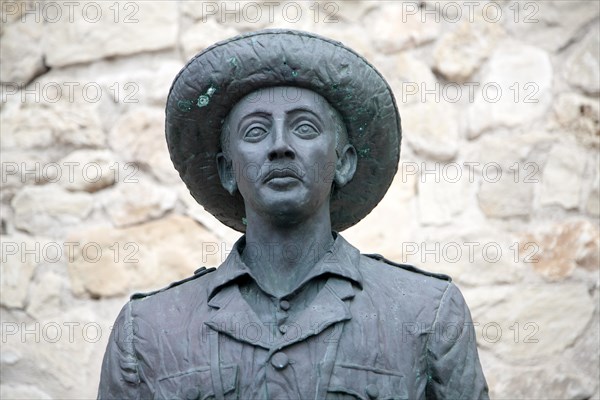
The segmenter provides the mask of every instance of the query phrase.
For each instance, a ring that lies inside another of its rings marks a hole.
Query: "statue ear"
[[[355,149],[351,144],[347,144],[341,152],[338,158],[336,165],[336,173],[335,171],[334,181],[337,187],[342,187],[348,183],[352,179],[354,174],[356,170],[357,162],[357,154]]]
[[[220,152],[217,155],[217,163],[218,171],[222,186],[232,195],[237,191],[237,183],[233,171],[233,164],[224,153]]]

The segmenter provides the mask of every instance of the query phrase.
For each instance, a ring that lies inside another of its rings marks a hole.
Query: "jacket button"
[[[279,329],[280,333],[284,334],[286,333],[288,328],[287,325],[283,325],[279,326]]]
[[[285,368],[289,363],[289,359],[287,355],[282,352],[278,352],[273,355],[271,359],[271,363],[273,367],[279,370],[281,370]]]
[[[379,395],[379,391],[376,385],[374,384],[369,384],[366,388],[366,392],[367,396],[371,399],[376,399]]]
[[[185,392],[185,399],[188,400],[198,400],[200,397],[200,390],[196,388],[188,388]]]
[[[281,309],[285,311],[289,310],[290,306],[290,303],[286,300],[281,300],[279,304]]]

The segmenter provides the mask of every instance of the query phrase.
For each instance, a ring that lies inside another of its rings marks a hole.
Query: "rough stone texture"
[[[502,42],[496,49],[482,71],[479,89],[474,102],[469,109],[470,137],[476,137],[484,131],[494,127],[512,127],[540,118],[545,112],[552,99],[551,90],[553,70],[548,53],[540,49],[508,40]]]
[[[139,180],[135,182],[120,183],[107,199],[105,204],[105,208],[114,226],[121,227],[137,224],[151,219],[155,219],[163,215],[174,207],[178,195],[175,191],[153,184],[146,180]]]
[[[531,44],[549,51],[557,52],[571,44],[580,29],[589,24],[600,14],[600,5],[596,2],[591,2],[584,0],[575,0],[573,1],[521,2],[517,3],[511,3],[508,8],[504,8],[504,15],[508,23],[505,25],[512,36]]]
[[[50,272],[44,273],[40,279],[32,283],[30,290],[36,296],[31,296],[31,300],[27,307],[27,313],[32,316],[38,319],[42,319],[45,317],[53,316],[57,309],[64,308],[64,304],[61,300],[61,294],[65,286],[65,279],[54,272]]]
[[[571,55],[567,60],[565,66],[565,76],[570,83],[587,93],[596,95],[600,93],[600,77],[598,73],[600,69],[600,38],[595,32],[591,31],[581,42],[577,44]]]
[[[34,387],[29,386],[6,384],[7,385],[2,384],[4,385],[0,385],[0,396],[4,399],[24,400],[29,399],[50,400],[51,398],[49,395],[38,389]]]
[[[15,62],[4,62],[0,64],[0,77],[3,84],[10,83],[21,85],[25,85],[45,70],[41,42],[43,24],[35,22],[34,18],[30,18],[23,21],[14,22],[3,27],[0,44],[0,53],[2,53],[4,59],[15,60]]]
[[[373,43],[378,50],[386,54],[393,53],[430,42],[436,38],[440,30],[440,24],[435,22],[432,18],[421,18],[420,12],[415,12],[414,8],[418,7],[418,3],[409,3],[407,6],[399,2],[390,3],[384,8],[377,8],[367,14],[364,19],[364,24],[370,28]]]
[[[15,211],[15,226],[20,229],[32,234],[51,236],[58,236],[71,226],[81,223],[91,212],[94,206],[93,199],[88,193],[72,193],[54,185],[45,185],[43,186],[29,186],[22,189],[13,199],[11,204]]]
[[[171,162],[164,137],[164,111],[160,109],[142,107],[134,109],[118,120],[109,135],[109,142],[112,149],[122,155],[126,162],[132,162],[147,170],[164,183],[174,183],[179,181],[179,177]],[[135,175],[130,177],[135,180]]]
[[[32,279],[36,265],[39,263],[39,257],[40,251],[36,250],[42,246],[38,243],[36,248],[36,241],[29,237],[20,235],[5,235],[0,238],[0,244],[2,247],[2,262],[0,265],[0,304],[6,307],[13,308],[24,308],[26,303],[31,278]],[[26,255],[25,250],[32,252]]]
[[[58,162],[60,175],[57,174],[53,179],[58,179],[61,185],[69,190],[92,192],[105,188],[114,184],[118,173],[119,165],[114,156],[109,150],[77,150],[67,156]]]
[[[467,179],[465,178],[455,181],[455,176],[447,175],[450,179],[444,179],[444,175],[440,174],[440,179],[436,179],[432,176],[422,175],[422,179],[418,184],[420,218],[422,223],[426,225],[444,225],[450,223],[456,215],[463,211],[466,203],[466,187]],[[439,200],[444,199],[444,201]]]
[[[418,216],[415,196],[417,175],[413,174],[413,169],[401,168],[394,180],[387,194],[377,207],[366,217],[356,225],[343,232],[344,237],[352,243],[362,243],[361,251],[365,253],[380,253],[394,260],[401,260],[403,256],[400,243],[417,240],[415,233],[418,226]]]
[[[58,94],[57,87],[67,90],[63,85],[70,79],[66,77],[64,82],[58,79],[42,83],[38,81],[30,84],[26,89],[31,91],[27,94],[19,94],[15,100],[23,103],[12,104],[0,114],[0,122],[3,128],[0,143],[1,149],[46,149],[53,146],[99,147],[105,145],[105,136],[102,130],[100,116],[94,103],[87,102],[74,96],[71,101],[65,91]]]
[[[79,295],[87,293],[93,297],[99,297],[123,295],[132,291],[153,288],[157,289],[171,282],[191,275],[195,269],[203,265],[210,266],[218,265],[224,259],[223,255],[226,249],[220,240],[189,218],[175,215],[127,229],[93,228],[73,234],[68,241],[78,243],[69,262],[69,271],[74,292]]]
[[[442,103],[428,102],[404,109],[404,126],[407,132],[404,137],[406,141],[414,150],[419,155],[441,161],[448,161],[453,159],[457,155],[459,144],[459,129],[457,121],[457,114],[453,105]],[[431,118],[432,114],[437,117]]]
[[[600,184],[598,181],[600,178],[600,173],[597,172],[595,176],[593,187],[591,191],[587,200],[586,207],[586,211],[591,215],[596,217],[600,216]]]
[[[583,220],[579,220],[560,224],[556,224],[546,227],[538,232],[531,233],[524,236],[520,242],[521,253],[531,255],[531,265],[534,270],[545,278],[552,281],[559,281],[571,275],[577,266],[593,271],[598,272],[600,260],[600,232],[597,226]]]
[[[187,187],[181,182],[177,188],[178,197],[185,207],[185,214],[198,222],[224,242],[231,247],[240,236],[240,233],[224,225],[211,214],[206,211],[201,205],[199,205],[191,195]]]
[[[21,313],[2,313],[2,320],[4,324],[18,327],[18,331],[6,336],[6,341],[3,345],[3,354],[9,348],[12,354],[9,360],[2,358],[2,381],[8,393],[23,394],[29,399],[45,398],[82,399],[94,398],[96,394],[100,362],[114,318],[121,305],[104,301],[95,303],[93,307],[77,306],[63,307],[46,318],[35,320]]]
[[[487,169],[489,175],[481,181],[481,185],[477,197],[479,202],[479,206],[486,216],[494,218],[500,218],[522,216],[529,216],[532,209],[533,196],[535,183],[531,183],[520,180],[515,180],[514,175],[509,174],[492,165],[492,168]],[[496,182],[497,176],[501,177]]]
[[[432,92],[438,84],[434,75],[426,63],[413,56],[408,51],[396,54],[383,56],[376,56],[374,62],[382,73],[390,85],[398,102],[405,105],[419,103],[425,103],[432,95],[427,96],[426,91]]]
[[[534,360],[554,354],[558,354],[574,344],[576,340],[583,335],[591,319],[596,306],[585,285],[580,283],[562,283],[550,287],[543,285],[521,285],[493,287],[481,287],[464,291],[465,298],[470,306],[480,345],[484,348],[489,349],[500,358],[509,362],[513,361]],[[551,313],[547,312],[548,308],[554,311]]]
[[[543,366],[532,365],[526,366],[515,366],[509,369],[505,363],[489,368],[487,375],[493,383],[493,388],[490,394],[490,398],[499,399],[596,399],[594,389],[598,385],[586,370],[575,363],[553,358],[551,362],[546,361]]]
[[[170,1],[153,1],[136,3],[112,3],[104,2],[94,3],[86,9],[83,3],[74,13],[73,22],[69,22],[68,18],[61,18],[58,22],[47,24],[44,39],[44,49],[47,64],[51,67],[59,67],[77,63],[88,62],[108,57],[127,55],[148,51],[153,51],[174,47],[176,43],[177,25],[177,3]],[[72,40],[73,37],[84,38],[86,40]]]
[[[553,147],[548,157],[548,161],[543,171],[541,191],[541,201],[542,205],[547,205],[558,204],[567,209],[572,209],[579,206],[582,188],[582,181],[581,177],[586,167],[586,159],[581,157],[573,157],[573,154],[577,154],[578,150],[576,146],[568,143],[559,143]]]
[[[74,6],[75,21],[69,22],[66,2],[3,2],[0,79],[30,83],[25,87],[2,84],[0,107],[1,188],[0,193],[0,318],[4,327],[19,328],[0,347],[0,398],[95,399],[102,357],[113,320],[131,292],[157,289],[188,275],[200,265],[218,265],[240,234],[223,226],[191,198],[170,162],[164,138],[164,103],[173,78],[193,53],[230,34],[275,27],[307,30],[344,42],[365,57],[388,79],[400,109],[404,132],[400,170],[385,198],[370,215],[342,235],[365,253],[380,253],[392,260],[451,275],[465,295],[475,317],[477,340],[492,399],[600,399],[598,241],[600,210],[598,151],[600,146],[598,73],[598,1],[498,1],[504,15],[498,23],[482,17],[485,6],[491,16],[497,3],[481,2],[474,6],[472,23],[466,2],[409,1],[275,2],[270,9],[260,1],[261,19],[253,21],[252,3],[188,1],[118,3],[119,19],[114,23],[114,2],[99,2],[103,18],[95,24],[82,19],[83,3]],[[68,181],[68,161],[91,163],[95,159],[103,168],[100,182]],[[62,7],[62,21],[48,22],[40,12],[22,13],[52,3]],[[462,182],[450,183],[445,175],[425,172],[452,164],[461,167]],[[487,83],[498,83],[504,92],[497,103],[486,102],[479,90]],[[98,85],[102,94],[99,102],[81,92],[84,84]],[[54,322],[60,325],[62,336],[57,343],[50,342]],[[533,326],[536,322],[538,343],[524,343]],[[461,97],[454,103],[446,88],[462,88]],[[523,102],[534,91],[526,83],[539,85],[532,104]],[[495,327],[485,323],[498,323],[503,336],[494,344]],[[460,21],[451,21],[457,4],[462,14]],[[469,83],[480,84],[470,100]],[[138,23],[123,22],[134,11]],[[497,167],[504,179],[492,183]],[[493,257],[496,244],[503,252],[497,260]],[[88,5],[86,18],[93,17],[94,5]],[[56,263],[51,253],[63,249]],[[68,323],[75,323],[71,342]],[[71,99],[67,84],[76,85]],[[124,262],[127,256],[140,260],[134,263]],[[516,82],[520,97],[514,102]],[[102,329],[95,340],[96,324]],[[95,262],[97,248],[103,255]]]
[[[473,22],[466,20],[462,22],[452,31],[446,34],[437,42],[434,54],[435,67],[437,71],[449,80],[460,82],[464,82],[475,72],[480,65],[491,53],[498,40],[503,34],[502,27],[498,24],[489,24],[485,20],[479,13]]]
[[[198,23],[194,25],[183,34],[181,38],[181,45],[186,59],[188,59],[209,46],[219,41],[235,36],[236,30],[231,27],[219,23],[212,19],[207,19],[206,22]]]
[[[559,95],[554,104],[554,110],[557,121],[563,129],[574,135],[585,145],[591,145],[599,147],[600,143],[600,106],[598,100],[580,95],[575,93],[567,93]]]

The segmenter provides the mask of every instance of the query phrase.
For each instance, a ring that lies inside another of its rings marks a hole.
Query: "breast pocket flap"
[[[336,364],[332,372],[329,385],[328,392],[340,395],[346,395],[352,398],[367,400],[401,400],[408,399],[407,389],[404,381],[404,377],[399,372],[366,366],[351,364]]]

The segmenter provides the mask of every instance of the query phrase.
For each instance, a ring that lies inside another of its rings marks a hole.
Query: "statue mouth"
[[[271,167],[268,171],[263,180],[264,183],[271,182],[269,181],[283,179],[290,180],[288,179],[302,180],[302,175],[300,171],[296,171],[297,167],[293,166],[288,166],[281,168],[277,168]]]

